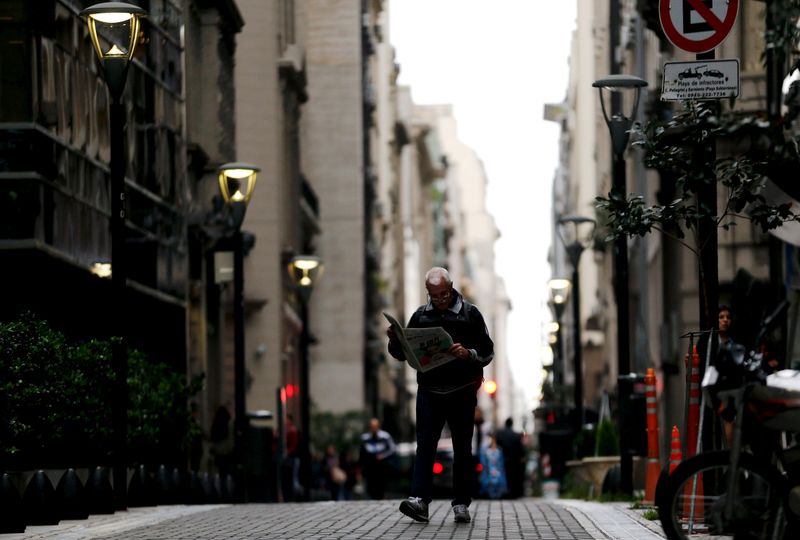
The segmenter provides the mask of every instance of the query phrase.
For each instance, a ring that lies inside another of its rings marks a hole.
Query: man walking
[[[497,445],[503,450],[505,473],[508,485],[508,497],[513,498],[518,498],[523,495],[524,483],[525,454],[522,441],[522,434],[513,430],[513,419],[509,417],[506,420],[503,428],[497,431],[496,436]]]
[[[477,393],[483,379],[483,368],[493,360],[493,342],[490,337],[482,314],[455,289],[448,271],[440,267],[433,267],[426,273],[425,284],[428,294],[428,303],[419,307],[411,317],[407,326],[411,328],[442,327],[452,338],[453,344],[448,351],[456,359],[425,372],[417,372],[416,430],[417,448],[410,497],[401,503],[400,512],[420,522],[428,522],[428,506],[432,499],[432,482],[433,466],[438,442],[445,422],[449,425],[453,446],[453,496],[452,504],[455,522],[467,523],[471,520],[468,508],[471,502],[473,463],[471,449]],[[388,350],[393,357],[404,360],[404,352],[391,328],[386,331],[390,339]]]
[[[372,500],[380,500],[384,498],[389,474],[389,460],[396,452],[395,442],[389,433],[380,429],[381,425],[377,418],[372,418],[369,422],[368,432],[361,434],[360,456],[359,460],[362,468],[362,473],[366,482],[366,492]]]

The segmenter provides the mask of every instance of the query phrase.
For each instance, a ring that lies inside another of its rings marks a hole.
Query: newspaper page
[[[453,344],[452,338],[442,327],[422,328],[405,328],[392,316],[384,312],[384,316],[389,322],[403,349],[407,361],[415,370],[426,372],[450,361],[456,358],[447,352]]]

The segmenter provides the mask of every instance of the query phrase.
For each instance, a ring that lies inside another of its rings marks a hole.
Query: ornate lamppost
[[[112,344],[112,360],[114,372],[114,386],[112,410],[114,438],[113,463],[113,476],[115,507],[122,510],[127,507],[127,388],[127,355],[125,337],[125,294],[127,274],[125,255],[126,232],[125,228],[126,202],[124,177],[125,173],[124,144],[125,116],[122,95],[126,82],[128,69],[136,46],[139,32],[139,20],[147,14],[141,7],[121,2],[105,2],[88,7],[79,14],[86,19],[93,45],[101,64],[111,99],[110,110],[110,183],[111,205],[110,229],[111,239],[112,320],[114,335],[119,338]]]
[[[627,196],[625,154],[629,142],[632,119],[638,109],[642,89],[647,86],[647,82],[638,77],[627,75],[611,75],[593,82],[593,87],[597,87],[603,116],[611,137],[614,157],[612,171],[612,192],[617,196],[623,198]],[[628,377],[630,370],[630,326],[627,237],[621,236],[614,241],[614,284],[617,314],[618,377]],[[632,458],[627,451],[626,431],[621,420],[620,431],[621,461],[620,466],[621,478],[620,489],[626,493],[632,493]],[[632,92],[634,99],[630,114],[626,116],[622,111],[622,93]],[[628,401],[628,395],[622,396],[623,385],[618,384],[618,399],[623,410]],[[611,108],[611,115],[608,114],[604,92],[610,94]]]
[[[246,460],[245,435],[248,425],[245,407],[245,357],[244,300],[243,237],[241,229],[247,207],[255,188],[259,167],[248,163],[234,162],[222,165],[218,169],[218,180],[221,194],[229,209],[234,231],[233,239],[234,245],[234,297],[233,301],[234,323],[234,423],[237,464],[239,471],[238,486],[239,498],[246,501],[247,497],[246,485],[247,481],[245,467]]]
[[[573,269],[572,280],[573,334],[574,395],[574,425],[575,435],[579,434],[584,424],[583,381],[580,306],[580,286],[579,265],[581,254],[592,240],[595,226],[595,219],[579,216],[563,216],[558,221],[558,234],[561,239]]]

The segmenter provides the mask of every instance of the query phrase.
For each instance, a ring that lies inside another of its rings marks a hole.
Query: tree
[[[683,103],[683,109],[669,121],[651,120],[644,125],[634,125],[634,145],[644,150],[645,165],[659,171],[663,179],[674,184],[674,196],[649,205],[642,196],[613,193],[596,198],[597,206],[606,219],[607,232],[606,241],[613,241],[620,237],[644,236],[655,230],[675,239],[699,258],[718,227],[729,229],[742,219],[750,220],[765,232],[800,218],[788,204],[772,204],[762,194],[767,177],[798,199],[795,177],[800,163],[800,137],[791,133],[792,110],[782,117],[769,116],[769,111],[757,114],[737,112],[730,109],[723,113],[719,102],[690,102]],[[768,74],[768,85],[773,85],[771,70],[780,74],[800,68],[798,44],[800,40],[800,0],[770,0],[767,4],[764,63]],[[726,202],[715,213],[697,196],[715,183]],[[704,298],[706,314],[717,309]],[[713,223],[716,227],[700,227],[700,223]],[[701,263],[701,282],[707,283]]]

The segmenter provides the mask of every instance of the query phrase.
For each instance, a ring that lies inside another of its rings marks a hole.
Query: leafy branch
[[[655,230],[675,239],[698,255],[708,239],[698,237],[698,222],[712,219],[716,226],[728,230],[741,219],[749,220],[766,232],[787,222],[800,220],[800,216],[792,211],[789,204],[771,204],[763,195],[767,172],[775,162],[800,164],[797,144],[787,144],[783,139],[777,140],[768,123],[753,116],[745,117],[731,113],[724,116],[717,114],[715,106],[700,102],[686,102],[682,111],[665,123],[650,121],[644,127],[637,125],[633,130],[637,140],[632,144],[643,149],[645,166],[658,170],[665,177],[674,181],[675,197],[668,203],[648,205],[642,196],[621,194],[614,192],[596,198],[596,204],[607,216],[608,231],[606,241],[624,237],[644,236]],[[724,190],[725,202],[718,213],[714,213],[697,195],[713,182]],[[709,159],[714,155],[716,140],[731,142],[737,151],[721,158]],[[684,241],[688,233],[694,237],[694,244]]]

